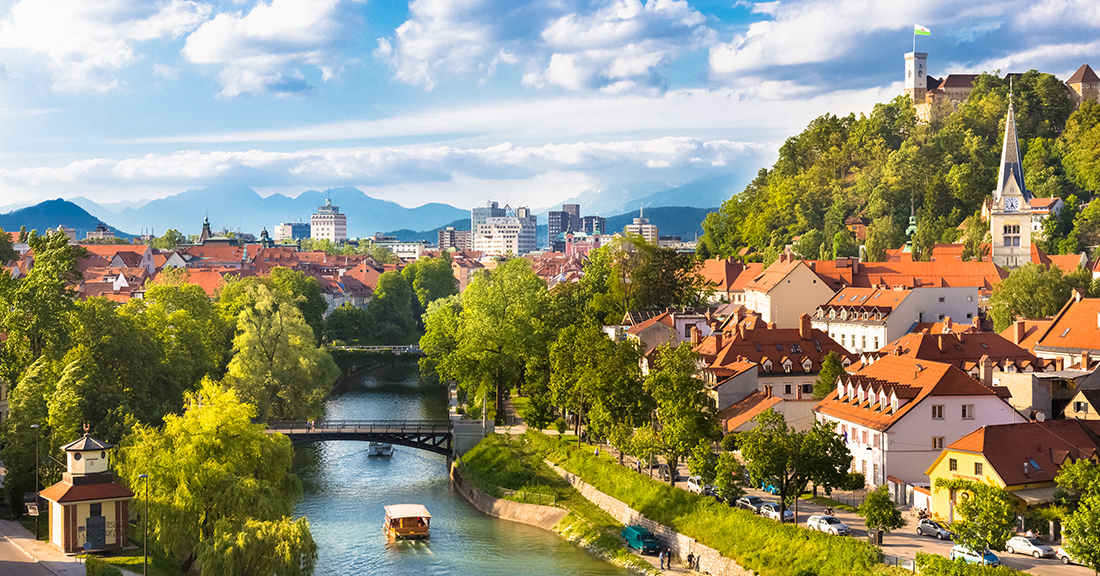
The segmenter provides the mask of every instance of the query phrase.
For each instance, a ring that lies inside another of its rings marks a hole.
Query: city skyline
[[[268,2],[131,1],[11,0],[0,3],[0,111],[5,126],[0,168],[3,205],[82,195],[102,203],[154,198],[216,184],[247,184],[264,195],[346,186],[410,207],[437,200],[468,209],[490,199],[546,207],[581,193],[643,181],[668,186],[725,175],[744,182],[775,160],[777,147],[817,115],[861,113],[902,93],[903,54],[911,49],[914,22],[930,28],[933,35],[917,39],[917,49],[928,52],[930,73],[1042,70],[1065,78],[1099,51],[1100,9],[1084,2],[908,3],[869,6],[860,2],[575,2],[518,4],[485,0],[459,3],[272,0]]]

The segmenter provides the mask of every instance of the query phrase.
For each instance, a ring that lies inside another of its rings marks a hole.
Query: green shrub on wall
[[[86,576],[122,576],[121,571],[117,568],[94,556],[86,556],[85,560]]]
[[[966,563],[960,559],[955,561],[949,560],[943,556],[918,552],[916,558],[917,571],[925,576],[1025,576],[1024,573],[1005,566],[991,567]]]

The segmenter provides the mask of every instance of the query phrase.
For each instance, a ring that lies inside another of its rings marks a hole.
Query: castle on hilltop
[[[927,52],[910,52],[905,54],[905,92],[916,105],[919,118],[928,119],[934,105],[950,104],[952,110],[967,99],[973,88],[973,84],[979,74],[950,74],[942,78],[928,76]],[[1077,109],[1084,100],[1100,101],[1100,78],[1088,64],[1083,64],[1065,83],[1067,94]],[[1018,78],[1022,74],[1012,73],[1005,76]]]

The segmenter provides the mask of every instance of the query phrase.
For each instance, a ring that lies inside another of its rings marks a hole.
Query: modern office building
[[[536,250],[536,229],[537,219],[526,207],[516,208],[511,216],[489,217],[485,223],[478,225],[474,238],[474,249],[490,255],[510,255],[519,256]]]
[[[331,199],[326,199],[326,204],[319,207],[317,212],[311,216],[311,238],[316,239],[326,239],[337,243],[346,241],[347,237],[346,227],[347,215],[339,213],[339,207],[332,205]]]
[[[457,230],[451,226],[444,229],[438,231],[438,246],[440,250],[447,250],[452,248],[459,251],[472,250],[472,232],[468,230]]]
[[[658,227],[649,223],[648,219],[644,218],[644,209],[641,209],[639,218],[634,218],[633,223],[624,227],[625,234],[633,234],[642,236],[648,243],[657,244],[658,240]]]
[[[581,219],[581,226],[580,230],[590,235],[598,233],[603,234],[607,234],[607,220],[605,217],[595,216],[586,216]]]
[[[272,239],[276,242],[280,242],[284,240],[296,240],[311,237],[311,227],[310,223],[302,222],[290,222],[276,225],[273,232]]]
[[[486,223],[489,218],[502,217],[506,216],[506,208],[500,208],[497,202],[491,201],[484,207],[475,208],[471,210],[471,231],[476,234],[479,226]]]

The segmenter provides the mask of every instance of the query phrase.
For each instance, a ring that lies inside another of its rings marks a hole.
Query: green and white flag
[[[922,26],[918,24],[915,24],[914,34],[917,35],[930,36],[931,34],[930,29]]]

